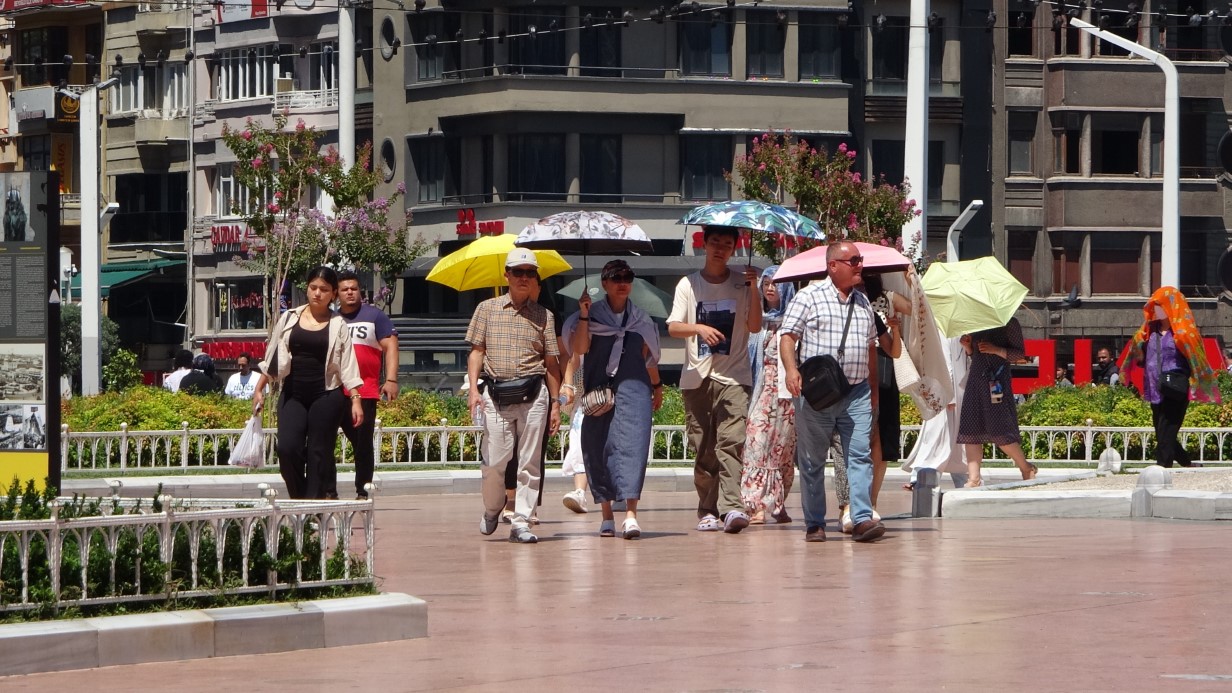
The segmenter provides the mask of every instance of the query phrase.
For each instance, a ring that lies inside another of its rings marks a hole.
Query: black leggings
[[[336,478],[336,461],[334,453],[341,416],[347,408],[347,400],[341,388],[319,393],[314,397],[295,397],[284,391],[279,407],[277,451],[280,471],[290,497],[294,499],[316,499],[324,497],[326,479]]]
[[[1151,404],[1156,438],[1156,456],[1158,465],[1172,468],[1174,461],[1184,467],[1193,465],[1190,456],[1178,440],[1178,434],[1187,411],[1188,400],[1173,400],[1162,397],[1160,404]]]

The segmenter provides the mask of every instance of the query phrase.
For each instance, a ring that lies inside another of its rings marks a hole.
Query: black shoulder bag
[[[837,360],[834,355],[824,354],[812,357],[800,364],[799,369],[802,381],[801,393],[813,409],[819,411],[829,408],[846,397],[851,389],[851,385],[844,373],[839,359],[843,359],[845,343],[853,314],[856,297],[852,294],[841,340],[837,353]]]

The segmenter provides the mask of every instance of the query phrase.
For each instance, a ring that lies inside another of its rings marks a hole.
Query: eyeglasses
[[[516,268],[507,270],[511,277],[517,278],[528,279],[534,278],[538,276],[538,270],[534,268],[526,268],[524,269]]]
[[[835,259],[836,262],[844,263],[854,268],[863,264],[864,260],[862,256],[857,255],[847,259]]]
[[[624,272],[609,276],[606,280],[619,284],[629,284],[633,282],[635,278],[634,272]]]

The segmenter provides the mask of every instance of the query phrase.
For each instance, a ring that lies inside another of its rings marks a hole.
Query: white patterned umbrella
[[[653,248],[650,238],[638,224],[621,216],[601,211],[578,211],[553,214],[525,227],[518,236],[516,245],[532,249],[549,249],[564,253],[589,254],[607,254],[627,252],[651,252]]]

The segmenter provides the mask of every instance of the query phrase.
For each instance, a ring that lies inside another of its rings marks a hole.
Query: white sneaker
[[[851,534],[853,530],[854,524],[850,512],[850,505],[843,508],[840,519],[840,528],[842,533]]]
[[[562,501],[565,507],[578,514],[584,514],[588,512],[586,505],[585,492],[583,489],[576,489],[563,495]]]

